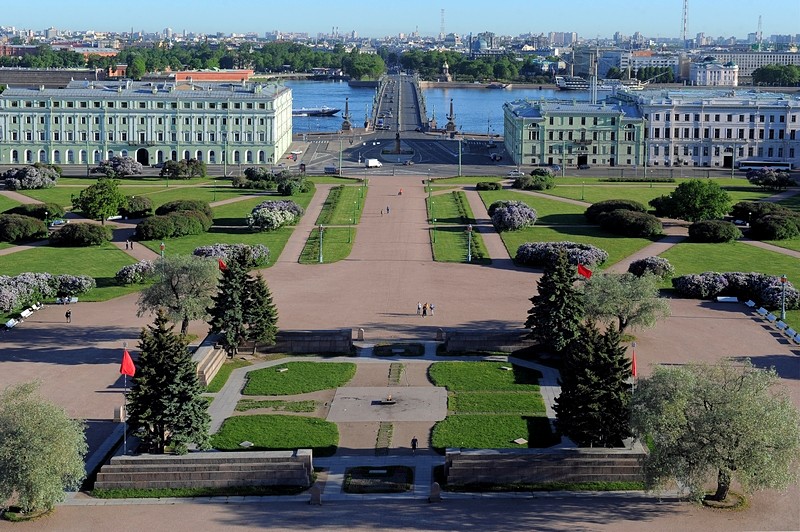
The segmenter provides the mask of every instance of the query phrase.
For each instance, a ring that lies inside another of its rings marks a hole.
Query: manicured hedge
[[[529,176],[521,176],[515,179],[511,186],[514,188],[525,190],[547,190],[555,187],[555,181],[552,175],[548,173],[543,175],[538,174]],[[544,169],[538,169],[533,171],[535,172]]]
[[[730,212],[731,217],[736,220],[741,220],[751,222],[767,215],[778,214],[789,216],[796,215],[795,212],[780,204],[771,202],[753,202],[743,201],[735,204],[732,208]]]
[[[639,277],[648,274],[655,275],[664,280],[671,278],[674,274],[674,268],[667,259],[656,256],[651,256],[631,262],[628,268],[628,272]]]
[[[122,215],[128,218],[143,218],[152,215],[153,211],[153,207],[151,199],[146,196],[129,196],[127,199],[127,208],[121,210]]]
[[[15,214],[32,217],[42,220],[46,219],[51,220],[65,216],[65,210],[61,205],[54,203],[37,203],[35,204],[22,204],[5,211],[4,214]]]
[[[192,211],[200,211],[207,215],[208,219],[213,219],[213,212],[208,202],[200,200],[182,199],[168,202],[158,207],[155,213],[157,215],[166,215],[173,212]]]
[[[599,223],[598,219],[601,214],[610,212],[621,209],[624,210],[646,213],[647,209],[644,205],[637,201],[625,199],[611,199],[598,202],[593,204],[587,208],[584,214],[590,223]]]
[[[47,229],[44,222],[34,217],[17,214],[0,214],[0,241],[7,242],[23,242],[47,237]]]
[[[742,237],[742,232],[731,222],[720,220],[707,220],[695,222],[689,226],[689,238],[693,241],[698,242],[715,243],[732,242]]]
[[[70,223],[65,225],[50,235],[50,241],[51,245],[68,247],[82,247],[98,245],[111,240],[112,236],[112,232],[111,227],[88,223]]]
[[[187,210],[174,212],[164,215],[153,216],[143,220],[137,225],[136,232],[137,240],[158,240],[166,238],[200,234],[205,232],[212,226],[212,219],[203,212]]]
[[[789,214],[778,213],[763,216],[752,220],[750,226],[749,237],[758,240],[780,240],[791,239],[800,236],[800,218],[793,213]]]
[[[646,238],[661,235],[663,232],[663,226],[661,221],[656,217],[648,213],[622,209],[618,209],[613,211],[599,214],[597,220],[601,228],[612,233],[632,237],[642,237]]]
[[[480,191],[483,190],[502,190],[502,184],[498,182],[478,182],[476,185],[476,189]]]

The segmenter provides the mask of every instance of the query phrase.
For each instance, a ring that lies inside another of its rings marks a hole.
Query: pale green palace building
[[[196,158],[209,164],[275,164],[290,147],[292,136],[292,91],[284,86],[253,83],[183,82],[73,81],[65,88],[7,88],[0,96],[0,164],[29,164],[40,162],[62,165],[94,165],[115,155],[127,155],[146,166],[173,160]]]
[[[506,149],[516,165],[550,165],[631,166],[644,164],[644,141],[645,121],[635,104],[616,102],[590,103],[586,102],[517,100],[504,104],[504,140]]]

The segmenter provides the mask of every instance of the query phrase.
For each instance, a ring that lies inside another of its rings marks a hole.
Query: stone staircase
[[[201,345],[195,352],[193,356],[193,360],[196,364],[197,369],[196,371],[200,385],[205,387],[211,382],[227,358],[227,355],[224,349],[218,348],[208,345]]]
[[[311,485],[313,471],[311,450],[302,449],[295,451],[265,451],[225,453],[213,452],[192,453],[180,456],[162,455],[114,456],[109,465],[104,465],[98,474],[94,489],[133,489],[222,487],[241,486],[294,486],[307,487]]]

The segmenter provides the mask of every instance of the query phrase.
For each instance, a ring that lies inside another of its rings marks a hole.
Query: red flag
[[[632,375],[634,378],[637,377],[637,365],[635,351],[634,349],[632,352]]]
[[[579,263],[577,267],[577,273],[587,279],[590,279],[592,275],[592,271],[581,264]]]
[[[228,269],[227,265],[226,264],[222,259],[218,259],[218,262],[220,271],[224,271]]]
[[[135,376],[135,367],[131,357],[127,349],[124,350],[122,362],[120,368],[120,374],[131,376]]]

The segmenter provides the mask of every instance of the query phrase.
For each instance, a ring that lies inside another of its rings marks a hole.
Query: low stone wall
[[[612,449],[577,448],[561,449],[480,450],[446,450],[445,475],[449,485],[461,485],[479,483],[494,483],[498,484],[527,483],[615,481],[643,481],[643,460],[646,453],[641,445],[636,445],[631,449],[624,448]]]
[[[212,381],[222,364],[226,361],[227,355],[224,350],[216,346],[218,335],[210,335],[205,338],[201,344],[195,351],[192,356],[192,361],[195,363],[197,376],[199,381],[202,386],[207,386]]]
[[[277,336],[275,345],[270,351],[293,353],[336,353],[349,354],[352,346],[352,329],[337,329],[335,330],[291,331],[280,331]]]
[[[215,452],[201,452],[178,456],[164,455],[114,456],[108,465],[103,466],[97,476],[94,489],[136,489],[221,487],[244,486],[310,486],[313,472],[312,453],[308,448],[295,451]]]
[[[445,333],[445,351],[450,352],[475,351],[497,351],[510,353],[534,345],[534,341],[526,338],[530,330],[524,329],[505,331],[473,331],[451,330],[447,329]]]

